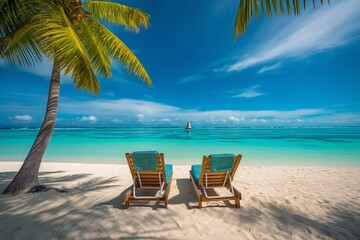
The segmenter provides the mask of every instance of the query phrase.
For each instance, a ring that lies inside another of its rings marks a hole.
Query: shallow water
[[[331,127],[327,128],[209,128],[193,129],[189,134],[181,128],[124,128],[102,129],[55,129],[52,139],[44,157],[44,161],[54,162],[125,163],[125,153],[142,150],[155,150],[165,153],[166,163],[187,164],[201,163],[202,155],[216,153],[240,153],[244,156],[241,164],[248,165],[310,165],[333,166],[360,166],[360,127]],[[1,129],[0,134],[0,161],[22,161],[26,156],[39,130],[31,129]]]

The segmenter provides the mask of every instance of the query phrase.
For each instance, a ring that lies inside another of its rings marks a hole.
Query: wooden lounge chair
[[[242,155],[226,154],[213,154],[215,155],[203,156],[203,160],[202,165],[192,165],[190,172],[190,180],[192,181],[199,203],[198,207],[202,209],[202,202],[219,201],[231,200],[235,200],[235,207],[240,208],[241,193],[232,185],[232,181],[234,177],[236,171],[241,161]],[[219,187],[226,188],[229,190],[229,194],[224,195],[220,195],[216,194],[216,191],[211,191],[211,189],[214,190]]]
[[[125,208],[129,207],[130,202],[158,201],[163,201],[165,208],[167,208],[168,198],[172,177],[172,172],[173,167],[169,164],[164,164],[164,154],[153,151],[139,151],[141,152],[126,153],[125,155],[129,166],[133,181],[133,186],[125,195]],[[152,189],[155,191],[155,195],[137,195],[138,189]]]

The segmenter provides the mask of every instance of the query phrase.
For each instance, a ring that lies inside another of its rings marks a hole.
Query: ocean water
[[[123,128],[101,129],[55,129],[54,133],[44,157],[43,162],[70,162],[93,163],[126,163],[125,153],[143,150],[156,150],[165,154],[166,162],[176,164],[192,164],[201,163],[203,155],[218,153],[239,153],[243,154],[242,165],[280,165],[315,166],[351,166],[360,167],[360,127],[326,127],[322,128],[205,128],[193,129],[189,134],[181,128]],[[27,154],[39,130],[33,129],[1,129],[0,134],[0,161],[23,161]]]

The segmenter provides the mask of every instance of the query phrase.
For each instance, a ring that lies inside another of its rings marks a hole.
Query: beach
[[[0,195],[0,239],[359,239],[360,205],[360,167],[308,166],[240,166],[235,176],[234,185],[242,194],[241,209],[234,208],[233,202],[216,202],[205,204],[204,209],[198,209],[196,196],[189,178],[190,165],[174,165],[173,181],[170,192],[168,209],[154,202],[134,204],[128,209],[124,209],[123,200],[124,194],[132,183],[128,166],[123,164],[97,164],[44,162],[41,166],[39,177],[40,183],[68,191],[63,193],[52,190],[36,194]],[[22,162],[0,162],[0,191],[4,189],[20,167]]]

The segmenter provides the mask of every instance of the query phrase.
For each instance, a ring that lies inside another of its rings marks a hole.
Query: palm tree
[[[96,74],[105,77],[111,77],[111,60],[116,60],[125,67],[128,72],[135,75],[149,85],[152,84],[150,77],[138,59],[127,46],[101,23],[102,20],[123,25],[128,29],[139,31],[140,26],[148,27],[149,15],[137,9],[128,7],[117,3],[105,1],[57,0],[0,0],[0,57],[11,63],[32,66],[46,58],[53,62],[46,112],[41,128],[20,170],[3,193],[14,193],[34,191],[44,188],[39,184],[38,177],[40,165],[55,126],[60,86],[60,72],[71,76],[76,87],[98,95],[100,91],[100,87]]]
[[[301,10],[300,0],[291,0],[293,1],[287,0],[240,0],[237,16],[235,21],[234,32],[234,40],[245,33],[247,26],[252,18],[253,18],[255,13],[256,18],[260,17],[259,16],[259,8],[261,8],[262,15],[265,15],[266,11],[270,18],[273,14],[278,15],[279,13],[284,14],[286,8],[288,15],[291,15],[291,10],[292,8],[295,15],[299,15]],[[303,0],[303,8],[306,9],[306,2],[309,2],[311,0]],[[324,0],[319,0],[320,4],[323,6]],[[312,0],[312,4],[315,9],[315,0]],[[327,0],[327,1],[330,6],[330,0]]]

